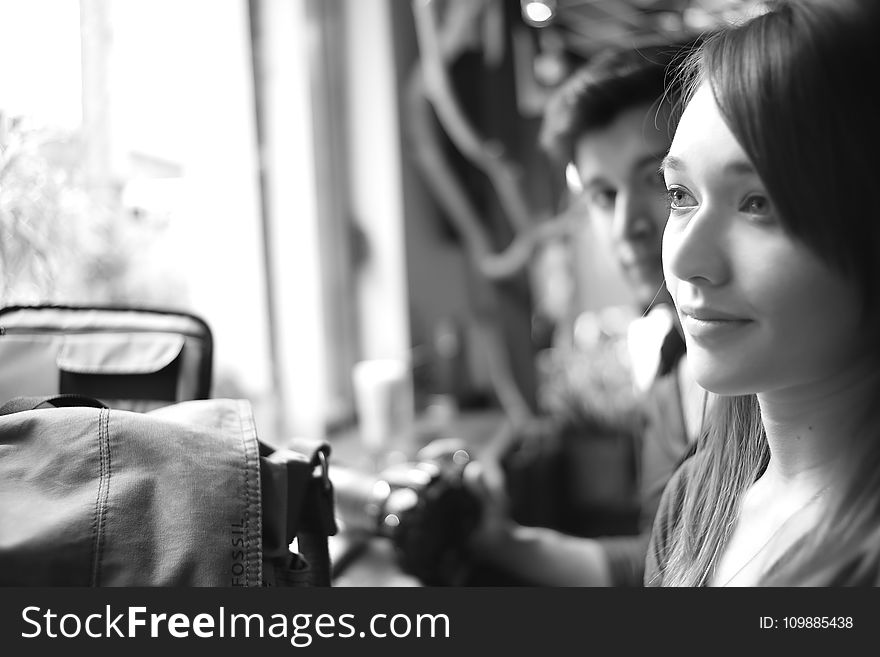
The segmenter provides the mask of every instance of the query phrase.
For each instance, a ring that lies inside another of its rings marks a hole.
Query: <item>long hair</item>
[[[711,410],[712,417],[700,439],[701,443],[694,455],[694,477],[686,490],[676,532],[676,539],[664,568],[663,586],[702,586],[712,577],[712,569],[732,530],[741,496],[748,487],[763,471],[769,459],[769,452],[756,398],[752,395],[731,397],[720,397],[715,400]]]
[[[712,35],[683,69],[692,93],[700,82],[708,82],[727,125],[750,158],[775,204],[784,230],[853,283],[861,293],[866,323],[877,326],[880,283],[880,215],[871,195],[880,180],[880,124],[868,85],[876,87],[880,60],[875,38],[880,31],[880,3],[875,0],[793,0],[774,3],[767,13]],[[694,463],[695,478],[685,493],[675,540],[663,572],[664,585],[692,586],[706,584],[735,524],[741,497],[767,466],[769,451],[755,395],[717,398]],[[863,411],[860,433],[847,442],[847,451],[838,462],[837,485],[823,500],[825,512],[817,527],[797,543],[769,569],[761,584],[831,585],[866,577],[880,583],[876,557],[880,549],[880,411]],[[880,356],[876,351],[864,356],[878,364]]]

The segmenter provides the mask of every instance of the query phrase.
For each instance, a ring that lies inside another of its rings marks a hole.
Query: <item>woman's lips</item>
[[[727,312],[710,308],[696,307],[681,307],[680,312],[683,329],[694,339],[701,340],[719,339],[730,335],[751,324],[752,320],[743,318]]]

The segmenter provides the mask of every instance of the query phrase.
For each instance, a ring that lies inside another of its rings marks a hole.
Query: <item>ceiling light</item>
[[[552,21],[556,14],[556,0],[521,0],[521,7],[522,15],[526,22],[534,26],[540,27],[548,24]]]

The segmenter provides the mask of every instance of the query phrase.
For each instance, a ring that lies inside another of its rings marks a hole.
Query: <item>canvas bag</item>
[[[0,402],[18,396],[37,396],[75,393],[95,398],[114,408],[145,411],[172,403],[195,399],[208,399],[211,395],[213,347],[212,333],[206,322],[195,314],[170,309],[119,306],[38,304],[0,307]]]
[[[302,441],[291,449],[273,450],[258,439],[250,402],[239,399],[195,400],[170,405],[145,413],[111,409],[90,397],[63,395],[49,399],[21,397],[8,401],[0,412],[0,585],[99,586],[290,586],[331,584],[327,537],[336,532],[332,488],[327,474],[329,446],[319,441]],[[295,537],[298,551],[289,548]]]

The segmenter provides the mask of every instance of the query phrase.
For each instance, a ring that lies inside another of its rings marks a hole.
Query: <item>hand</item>
[[[480,500],[481,506],[480,522],[471,535],[468,547],[478,555],[489,554],[501,547],[508,538],[513,529],[514,524],[510,517],[509,502],[506,492],[504,474],[500,464],[491,458],[468,463],[463,472],[463,481],[465,488]]]

